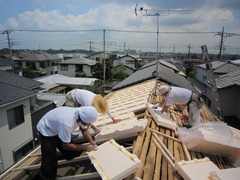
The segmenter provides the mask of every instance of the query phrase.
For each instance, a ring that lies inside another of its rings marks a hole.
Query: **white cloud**
[[[7,22],[8,25],[13,28],[17,28],[18,27],[18,23],[14,17],[12,17],[8,19]]]

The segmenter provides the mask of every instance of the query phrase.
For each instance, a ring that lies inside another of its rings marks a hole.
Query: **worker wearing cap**
[[[157,111],[158,114],[160,114],[167,111],[168,108],[175,103],[180,104],[188,105],[189,119],[189,123],[190,127],[195,126],[201,123],[200,118],[200,108],[196,99],[198,99],[198,95],[189,90],[185,88],[176,87],[172,86],[171,87],[167,85],[161,85],[157,94],[161,96],[162,96],[162,101],[158,104],[154,105],[153,108],[157,108],[159,106],[163,107],[161,111]]]
[[[90,91],[82,89],[75,89],[70,91],[69,91],[66,96],[66,101],[65,105],[70,107],[89,106],[94,106],[97,110],[98,112],[102,114],[106,114],[106,113],[111,117],[112,121],[116,123],[122,120],[118,119],[115,119],[114,116],[108,109],[107,101],[99,94],[96,94]],[[101,131],[98,129],[93,125],[90,127],[92,127],[96,134],[97,134]]]
[[[57,155],[56,148],[58,148],[64,157],[68,160],[73,158],[79,156],[81,151],[91,151],[98,147],[88,131],[88,127],[95,121],[97,120],[98,112],[94,107],[90,106],[85,107],[76,108],[66,107],[59,107],[52,110],[45,114],[40,120],[37,125],[37,129],[39,133],[41,145],[42,159],[40,174],[41,178],[46,179],[55,179],[57,171]],[[83,145],[71,143],[71,133],[79,127],[83,135],[90,143],[90,144]]]

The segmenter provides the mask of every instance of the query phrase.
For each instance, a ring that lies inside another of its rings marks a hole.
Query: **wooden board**
[[[108,141],[101,145],[100,145],[96,151],[92,151],[87,153],[94,166],[98,172],[101,176],[103,180],[107,179],[109,180],[113,180],[122,179],[133,173],[139,168],[142,166],[141,161],[134,155],[130,153],[122,146],[118,145],[113,139],[109,141]]]

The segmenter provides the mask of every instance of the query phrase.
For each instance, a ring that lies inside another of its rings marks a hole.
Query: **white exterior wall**
[[[91,67],[87,65],[83,65],[83,72],[87,74],[89,76],[93,75],[92,74],[91,71]]]
[[[20,146],[27,142],[28,140],[33,139],[32,131],[32,127],[30,109],[30,101],[31,100],[27,99],[22,101],[0,108],[0,115],[1,119],[0,124],[0,146],[1,150],[0,151],[4,169],[5,170],[14,164],[13,151],[14,150],[15,150]],[[18,106],[20,105],[24,105],[24,114],[25,122],[10,130],[9,129],[7,115],[7,110]]]
[[[208,77],[208,74],[206,70],[202,68],[197,67],[196,72],[196,79],[204,84],[208,82],[207,81]],[[204,81],[203,77],[206,76],[207,77],[207,79],[205,79]]]
[[[119,66],[117,65],[123,64],[133,68],[135,68],[135,59],[127,56],[128,57],[123,57],[113,61],[113,65],[115,66]],[[127,64],[128,59],[129,60],[134,62],[131,64]]]
[[[118,59],[113,61],[113,66],[117,66],[124,63],[121,63],[121,59]]]
[[[58,65],[57,72],[58,70],[58,74],[66,75],[67,76],[71,77],[75,77],[76,74],[75,69],[76,71],[76,66],[74,65],[68,65],[68,71],[62,71],[61,69],[61,65]],[[91,67],[87,65],[83,65],[83,72],[87,74],[89,76],[93,75],[91,73]]]

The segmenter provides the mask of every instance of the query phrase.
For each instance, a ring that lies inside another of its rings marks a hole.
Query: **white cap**
[[[97,110],[92,106],[83,106],[85,107],[80,107],[79,110],[78,115],[79,113],[79,116],[83,122],[87,123],[91,123],[90,124],[97,120],[98,114]]]
[[[169,88],[169,86],[165,85],[161,85],[159,89],[158,88],[159,92],[156,94],[161,95],[165,93],[168,92]]]

